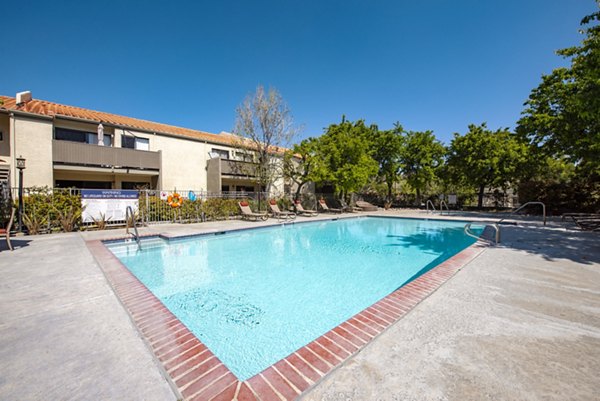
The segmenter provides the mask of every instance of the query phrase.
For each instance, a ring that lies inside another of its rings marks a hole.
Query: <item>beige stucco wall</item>
[[[206,190],[207,185],[206,178],[206,173],[207,145],[203,142],[196,141],[179,137],[174,137],[157,134],[152,134],[131,130],[127,130],[126,134],[149,139],[149,151],[161,151],[162,158],[161,163],[161,173],[159,181],[159,188],[166,190]],[[115,141],[120,147],[123,130],[119,129],[115,129]]]
[[[26,168],[24,171],[24,187],[39,186],[53,186],[52,149],[52,141],[53,127],[52,120],[31,119],[31,118],[19,116],[11,116],[10,121],[12,137],[12,152],[11,157],[13,165],[13,169],[11,173],[12,177],[18,177],[18,171],[14,166],[16,156],[23,156],[26,160]],[[13,180],[13,185],[18,185],[17,180]]]

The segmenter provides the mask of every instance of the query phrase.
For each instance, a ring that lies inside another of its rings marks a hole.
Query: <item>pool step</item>
[[[133,240],[127,240],[122,242],[109,244],[107,246],[117,257],[135,253],[138,249],[137,243]],[[141,238],[140,242],[142,250],[147,250],[156,248],[160,248],[164,247],[167,243],[164,239],[156,237],[145,239]]]

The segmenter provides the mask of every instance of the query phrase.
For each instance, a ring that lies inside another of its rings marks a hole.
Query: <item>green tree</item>
[[[448,171],[456,183],[473,186],[478,189],[478,207],[482,208],[484,191],[486,187],[506,187],[516,182],[528,159],[527,145],[506,129],[500,129],[494,132],[488,129],[485,123],[479,126],[470,125],[469,130],[463,137],[456,132],[449,148],[447,160]]]
[[[378,176],[385,184],[387,189],[386,198],[386,202],[391,202],[393,193],[393,186],[401,179],[400,170],[401,166],[400,159],[403,147],[403,127],[397,122],[392,130],[374,130],[373,135],[371,138],[373,148],[372,155],[373,159],[377,162],[379,167]]]
[[[416,203],[418,206],[421,202],[421,195],[423,191],[436,177],[436,171],[443,162],[443,158],[446,151],[445,147],[436,139],[432,131],[418,132],[410,131],[403,138],[403,144],[400,154],[400,162],[402,165],[402,171],[407,183],[416,191]]]
[[[299,144],[294,145],[292,149],[287,151],[284,156],[284,173],[285,177],[291,179],[297,185],[294,199],[297,200],[304,185],[312,181],[316,181],[318,177],[315,172],[317,164],[317,154],[319,143],[319,139],[310,137],[301,141]]]
[[[333,124],[329,126],[325,134],[320,137],[314,176],[316,182],[328,182],[333,184],[339,196],[343,197],[351,192],[358,191],[368,183],[370,179],[376,175],[378,170],[377,162],[371,156],[371,144],[370,139],[377,128],[375,126],[367,127],[362,119],[353,123],[343,118],[341,124]]]
[[[517,133],[531,142],[533,149],[543,153],[539,160],[544,160],[544,156],[565,157],[576,165],[580,173],[596,180],[600,175],[600,26],[592,23],[600,20],[600,11],[582,19],[581,24],[588,27],[580,31],[586,36],[581,45],[559,50],[557,54],[572,61],[570,67],[556,68],[551,74],[542,76],[542,82],[537,88],[533,89],[526,103],[522,118],[518,122]]]

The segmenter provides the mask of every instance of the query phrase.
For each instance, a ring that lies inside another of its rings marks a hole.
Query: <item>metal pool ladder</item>
[[[430,210],[430,205],[431,207],[431,213],[435,213],[437,211],[436,210],[435,206],[431,200],[427,200],[426,206],[427,214],[429,214]],[[439,212],[442,216],[444,207],[445,207],[447,214],[449,214],[449,210],[448,206],[444,200],[441,200],[440,204],[440,208]]]
[[[441,200],[440,203],[440,215],[444,214],[443,213],[443,210],[444,206],[445,206],[447,214],[449,215],[449,208],[447,204],[444,200]]]
[[[429,214],[430,210],[429,211],[429,207],[431,204],[432,212],[430,213],[434,213],[436,211],[435,206],[431,200],[427,200],[426,205],[427,214]]]
[[[129,234],[129,223],[131,220],[132,224],[134,233],[131,233],[133,236],[138,246],[138,250],[141,250],[141,244],[136,222],[133,210],[131,206],[127,206],[126,211],[126,233]]]

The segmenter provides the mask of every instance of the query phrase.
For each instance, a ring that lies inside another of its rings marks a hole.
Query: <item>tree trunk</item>
[[[480,185],[479,189],[478,198],[478,208],[481,209],[483,205],[483,199],[485,187],[485,185]]]
[[[296,192],[294,196],[294,201],[300,200],[299,199],[300,193],[302,188],[306,183],[307,182],[302,182],[304,183],[299,184],[297,188]]]
[[[416,191],[416,198],[415,202],[417,207],[420,207],[421,203],[421,193],[419,188],[417,188]]]

